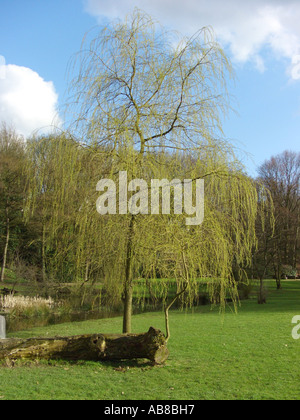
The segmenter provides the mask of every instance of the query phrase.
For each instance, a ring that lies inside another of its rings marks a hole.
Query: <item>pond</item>
[[[7,333],[11,333],[31,329],[37,327],[45,327],[51,325],[89,320],[98,319],[111,318],[121,316],[123,312],[114,312],[106,310],[100,311],[88,311],[76,312],[62,315],[53,313],[46,316],[39,316],[27,318],[17,317],[11,317],[8,315],[5,316],[6,320],[6,329]]]
[[[4,314],[6,319],[6,332],[11,333],[19,331],[28,330],[37,327],[46,327],[50,325],[62,324],[63,323],[76,322],[109,318],[119,317],[123,316],[123,310],[112,310],[108,308],[104,308],[93,311],[78,311],[65,314],[61,314],[53,313],[46,316],[36,316],[28,318],[22,317],[10,317],[9,314]],[[146,312],[154,312],[162,310],[162,305],[147,305],[142,308],[140,307],[135,307],[133,311],[134,315]]]

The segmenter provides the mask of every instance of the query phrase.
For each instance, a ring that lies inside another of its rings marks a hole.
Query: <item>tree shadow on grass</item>
[[[111,368],[117,372],[125,373],[131,369],[135,369],[146,370],[150,369],[154,367],[161,367],[165,365],[157,365],[147,359],[120,360],[110,361],[102,361],[76,360],[57,359],[53,359],[19,360],[0,360],[0,368],[27,367],[32,367],[32,368],[41,366],[59,367],[67,369],[69,367],[76,366],[91,365],[100,367],[105,368]]]

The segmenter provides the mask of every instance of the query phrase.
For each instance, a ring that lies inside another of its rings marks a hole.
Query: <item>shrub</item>
[[[282,277],[284,278],[288,278],[295,279],[297,275],[297,269],[289,265],[284,265],[282,269]]]
[[[249,281],[248,283],[244,282],[239,283],[238,286],[239,299],[242,300],[247,300],[250,298],[253,288],[253,284]]]

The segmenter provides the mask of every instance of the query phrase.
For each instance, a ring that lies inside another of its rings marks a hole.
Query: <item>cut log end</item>
[[[16,360],[19,359],[55,359],[105,361],[141,359],[147,359],[156,364],[163,364],[167,359],[169,355],[165,335],[159,330],[151,327],[147,333],[135,334],[97,334],[66,337],[40,338],[18,339],[12,339],[0,340],[0,359]]]

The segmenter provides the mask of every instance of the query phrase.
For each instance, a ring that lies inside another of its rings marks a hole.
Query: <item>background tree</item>
[[[38,243],[40,259],[39,264],[41,271],[41,280],[46,288],[47,277],[52,276],[57,281],[64,277],[66,281],[70,276],[68,270],[70,266],[67,262],[69,243],[74,239],[72,235],[75,211],[79,209],[81,204],[77,196],[80,185],[74,185],[79,180],[73,178],[77,172],[75,168],[80,167],[80,146],[63,134],[48,136],[30,140],[27,147],[28,161],[27,169],[28,191],[26,206],[26,219],[30,225],[34,223],[35,229],[38,233],[36,239],[32,241],[31,245]],[[60,265],[59,253],[63,253],[65,265]]]
[[[4,282],[8,253],[10,244],[14,241],[14,245],[16,248],[18,240],[17,235],[21,228],[22,224],[22,219],[23,203],[25,192],[25,184],[23,174],[23,169],[25,161],[25,154],[24,141],[14,131],[14,130],[3,125],[0,132],[0,221],[0,226],[2,253],[1,257],[2,263],[1,268],[0,283]]]
[[[258,301],[259,304],[266,304],[267,294],[264,285],[264,281],[267,277],[268,273],[273,267],[273,263],[274,235],[274,207],[272,197],[269,191],[261,184],[257,182],[258,196],[258,210],[256,224],[257,247],[253,248],[252,263],[252,272],[254,277],[259,280]]]
[[[270,192],[274,203],[275,215],[275,230],[273,244],[272,248],[274,272],[278,288],[281,288],[281,278],[284,270],[284,266],[290,266],[295,268],[299,262],[299,222],[300,196],[299,192],[300,170],[300,153],[286,151],[281,154],[273,157],[263,163],[259,169],[259,177],[262,182]]]
[[[66,283],[74,283],[74,295],[78,292],[76,284],[82,294],[81,305],[84,301],[84,286],[89,280],[93,281],[101,271],[102,263],[101,220],[97,219],[97,226],[95,222],[96,215],[95,206],[97,198],[96,185],[101,174],[109,164],[109,159],[103,160],[104,154],[94,149],[90,150],[74,140],[70,135],[62,133],[30,140],[27,147],[28,161],[27,169],[28,191],[25,209],[25,214],[28,225],[33,226],[38,235],[29,244],[38,248],[38,264],[45,293],[47,293],[49,280],[57,288]]]

